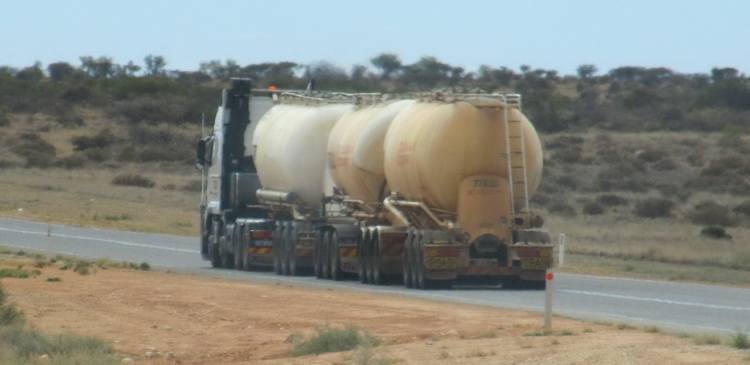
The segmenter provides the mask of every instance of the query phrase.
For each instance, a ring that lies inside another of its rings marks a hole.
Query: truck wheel
[[[315,277],[319,279],[323,279],[322,272],[322,260],[323,248],[322,248],[324,240],[323,241],[324,231],[319,229],[316,233],[315,238],[313,244],[313,272]]]
[[[332,231],[330,234],[330,248],[329,252],[330,262],[330,276],[332,280],[337,281],[342,279],[342,273],[340,267],[340,249],[338,240],[338,236],[336,231]]]
[[[383,282],[382,273],[380,267],[380,243],[379,236],[375,236],[372,241],[372,249],[370,252],[371,283],[375,285],[381,285]]]
[[[406,288],[413,288],[413,267],[411,263],[412,251],[412,243],[414,236],[413,230],[409,229],[407,234],[407,238],[405,242],[404,247],[402,254],[403,280],[404,284]]]
[[[323,235],[321,246],[320,260],[321,264],[321,276],[323,279],[327,279],[331,278],[330,251],[331,230],[326,230]]]
[[[219,238],[220,230],[221,226],[219,220],[213,220],[211,227],[211,231],[209,237],[209,253],[211,265],[214,268],[221,268],[221,257],[219,249]]]
[[[368,283],[367,273],[368,269],[367,268],[368,256],[367,247],[369,243],[369,233],[364,231],[358,243],[357,253],[359,266],[358,271],[359,281],[362,283]]]
[[[241,233],[242,229],[240,225],[235,225],[233,230],[232,237],[232,246],[234,249],[234,255],[233,253],[234,261],[234,268],[237,270],[244,270],[244,253],[242,250],[242,237]]]
[[[229,238],[225,235],[222,235],[219,239],[219,249],[221,260],[221,264],[223,268],[233,269],[234,264],[234,259],[233,255],[228,248],[228,242]]]
[[[274,270],[277,275],[283,275],[283,259],[285,256],[284,247],[282,237],[284,231],[283,228],[283,222],[279,221],[276,224],[276,228],[273,233],[272,239],[274,263]]]
[[[287,266],[286,274],[290,276],[297,276],[297,252],[296,248],[298,240],[297,237],[297,231],[290,222],[287,228],[288,233],[283,236],[286,240]]]

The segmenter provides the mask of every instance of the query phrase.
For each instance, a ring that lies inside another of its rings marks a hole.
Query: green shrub
[[[152,188],[156,185],[154,181],[146,177],[142,176],[138,174],[121,174],[112,179],[112,185],[131,186],[147,188]]]
[[[742,332],[738,331],[738,332],[730,336],[730,346],[737,349],[746,349],[750,348],[750,343],[747,333]]]
[[[727,234],[725,229],[723,227],[715,226],[707,226],[709,227],[704,227],[701,231],[700,235],[706,237],[716,239],[730,239],[733,237]]]
[[[596,202],[604,206],[608,207],[619,206],[628,204],[628,200],[625,198],[618,195],[610,194],[603,194],[596,197]]]
[[[691,222],[696,224],[726,226],[724,227],[735,225],[735,221],[730,215],[730,211],[728,207],[719,204],[713,201],[702,201],[696,205],[687,213],[687,217]]]
[[[182,186],[181,190],[187,192],[200,192],[202,188],[202,181],[200,180],[191,180],[191,181]]]
[[[292,356],[302,356],[310,354],[318,354],[332,352],[348,351],[363,345],[378,346],[380,341],[373,336],[367,333],[362,333],[359,329],[354,326],[348,325],[343,329],[332,328],[327,325],[315,327],[316,335],[309,339],[295,342],[292,352]]]
[[[647,218],[667,218],[672,216],[671,212],[675,204],[670,200],[666,199],[650,198],[651,199],[642,200],[636,203],[634,214],[640,217]]]
[[[24,325],[25,321],[25,317],[22,311],[18,310],[15,304],[7,302],[8,295],[3,291],[5,290],[0,282],[0,326]]]
[[[26,271],[21,269],[14,269],[2,268],[4,269],[0,269],[0,278],[28,278],[30,274]]]
[[[604,214],[604,207],[600,204],[596,202],[588,202],[583,205],[582,212],[587,215],[600,215]]]
[[[85,135],[73,137],[71,141],[74,147],[74,151],[83,151],[94,148],[107,148],[116,141],[116,138],[114,137],[109,129],[105,129],[93,136],[89,136]]]
[[[54,146],[35,133],[22,133],[18,138],[17,144],[16,144],[11,148],[11,152],[22,158],[26,159],[26,167],[47,167],[51,165],[54,160],[56,154],[56,150]]]
[[[741,214],[748,216],[750,216],[750,200],[746,200],[732,209],[733,212]]]
[[[549,213],[561,215],[566,215],[571,216],[576,215],[576,211],[574,207],[566,202],[562,202],[558,201],[550,205],[548,208]]]

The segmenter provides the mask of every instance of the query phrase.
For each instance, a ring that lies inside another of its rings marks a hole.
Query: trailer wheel
[[[277,275],[283,275],[283,263],[285,255],[283,242],[282,237],[284,230],[282,221],[277,221],[275,229],[272,236],[272,240],[274,263],[274,270]]]
[[[291,276],[297,276],[297,252],[296,248],[298,240],[297,237],[297,230],[294,228],[293,223],[290,222],[286,230],[288,232],[283,236],[285,240],[286,252],[286,270],[285,274]]]
[[[331,230],[325,230],[323,236],[321,244],[320,263],[321,261],[321,277],[324,279],[330,279],[331,277],[330,249],[331,234]]]
[[[371,244],[370,259],[371,283],[375,285],[381,285],[383,282],[383,276],[380,267],[380,243],[379,234],[373,237]]]
[[[413,253],[412,242],[414,238],[414,232],[409,228],[402,255],[403,279],[404,284],[406,288],[413,288],[413,270],[412,259]]]
[[[359,266],[358,271],[359,281],[362,283],[368,283],[368,271],[367,264],[369,260],[367,259],[369,255],[367,250],[369,243],[369,234],[367,231],[363,231],[361,238],[358,243],[357,253]]]
[[[329,252],[330,262],[330,276],[332,280],[337,281],[342,279],[342,273],[340,267],[340,249],[338,239],[338,235],[335,230],[330,232],[330,248]]]
[[[315,277],[319,279],[323,279],[322,270],[322,261],[324,238],[324,230],[317,230],[315,236],[313,244],[313,272]]]

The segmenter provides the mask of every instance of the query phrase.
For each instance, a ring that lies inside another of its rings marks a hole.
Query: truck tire
[[[298,242],[297,231],[294,227],[292,222],[289,222],[286,229],[286,233],[283,236],[285,240],[286,254],[286,268],[285,275],[291,276],[295,276],[298,274],[297,261],[297,252],[296,247]]]
[[[414,237],[414,233],[412,229],[408,229],[407,238],[405,242],[404,247],[402,254],[403,280],[404,286],[407,288],[413,288],[413,263],[412,265],[413,248],[412,248]]]
[[[375,235],[371,241],[370,260],[370,275],[371,279],[370,282],[374,285],[383,285],[383,277],[380,266],[380,242],[379,235]]]
[[[274,265],[274,272],[278,275],[283,275],[283,262],[286,254],[285,253],[282,236],[284,232],[284,226],[282,221],[276,221],[276,227],[273,233],[272,240],[273,249]]]
[[[234,257],[233,253],[229,249],[229,242],[230,238],[226,235],[222,235],[219,239],[219,248],[221,263],[222,268],[232,269],[234,266]]]
[[[331,265],[330,254],[331,230],[325,230],[322,240],[321,245],[320,261],[321,267],[321,278],[326,279],[331,279]]]
[[[370,283],[370,267],[369,269],[370,262],[369,258],[370,254],[369,252],[370,246],[370,233],[367,231],[365,231],[359,245],[358,255],[359,267],[359,279],[361,283]]]
[[[242,226],[238,224],[235,224],[233,230],[232,235],[232,246],[234,249],[233,257],[234,259],[234,268],[237,270],[244,270],[244,253],[242,250]]]
[[[342,279],[342,274],[340,261],[340,249],[338,239],[338,235],[335,230],[330,232],[329,256],[330,260],[330,278],[335,281],[338,281]]]
[[[211,230],[209,234],[209,253],[211,266],[214,268],[222,268],[221,256],[219,248],[219,238],[221,230],[221,225],[220,220],[214,219],[211,225]]]
[[[323,238],[325,231],[323,230],[317,230],[315,234],[315,238],[313,244],[313,273],[316,278],[321,279],[323,278],[322,273],[322,259],[324,239]]]

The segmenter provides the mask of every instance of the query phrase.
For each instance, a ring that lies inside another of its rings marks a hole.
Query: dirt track
[[[11,299],[23,309],[32,325],[46,333],[66,331],[102,338],[112,343],[119,357],[132,359],[137,364],[327,364],[368,363],[363,359],[387,359],[390,363],[413,364],[448,364],[527,363],[558,364],[581,363],[612,364],[750,363],[750,352],[722,346],[697,346],[692,340],[659,333],[646,333],[641,329],[618,329],[617,325],[595,324],[555,318],[552,333],[543,335],[543,318],[540,314],[346,292],[265,285],[162,273],[108,269],[84,276],[49,266],[37,278],[1,280]],[[313,335],[315,326],[325,325],[334,326],[354,325],[382,339],[384,344],[371,350],[361,350],[293,358],[288,356],[296,337]],[[60,277],[61,282],[47,282],[50,277]]]

